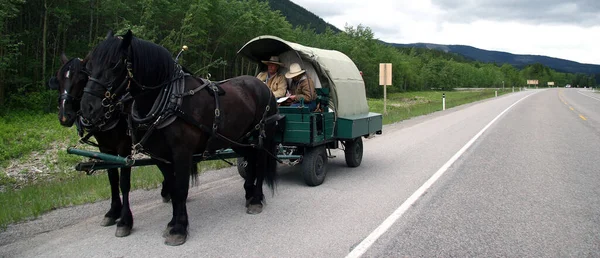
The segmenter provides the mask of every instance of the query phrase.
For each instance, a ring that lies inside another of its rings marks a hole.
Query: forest
[[[47,80],[56,73],[61,64],[60,56],[63,52],[69,57],[83,57],[112,30],[119,34],[131,29],[137,37],[163,45],[175,55],[184,44],[189,47],[180,62],[197,76],[211,75],[213,81],[256,72],[257,65],[236,55],[237,51],[249,40],[260,35],[272,35],[308,46],[341,51],[350,57],[363,73],[368,97],[375,98],[383,97],[383,89],[378,84],[379,63],[393,63],[393,85],[388,87],[388,92],[420,91],[434,89],[523,87],[528,79],[538,79],[542,88],[552,80],[557,86],[572,85],[594,85],[594,77],[583,74],[570,74],[557,72],[540,64],[534,64],[521,69],[505,64],[481,63],[466,59],[460,56],[439,51],[413,48],[397,48],[380,41],[368,26],[346,26],[342,31],[323,26],[321,19],[318,29],[310,24],[298,24],[298,19],[293,18],[294,8],[285,9],[286,14],[268,5],[270,1],[250,0],[197,0],[191,1],[168,0],[0,0],[0,114],[21,109],[49,112],[56,110],[57,93],[47,88]],[[297,20],[295,25],[289,20]]]

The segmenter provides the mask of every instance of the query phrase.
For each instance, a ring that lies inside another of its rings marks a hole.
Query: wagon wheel
[[[362,139],[363,138],[359,137],[352,140],[349,140],[345,141],[345,158],[347,166],[352,167],[356,167],[360,166],[362,160],[363,152],[363,144]]]
[[[239,175],[243,178],[246,179],[247,173],[247,168],[248,162],[243,158],[245,157],[238,157],[237,160],[237,167]]]
[[[317,186],[323,183],[326,175],[327,169],[327,155],[325,145],[312,148],[307,148],[303,157],[301,165],[302,173],[304,179],[306,184],[310,186]]]

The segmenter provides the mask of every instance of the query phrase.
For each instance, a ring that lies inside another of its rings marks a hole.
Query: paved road
[[[138,191],[132,194],[135,223],[133,234],[125,238],[114,238],[115,227],[103,228],[98,225],[109,203],[103,202],[53,211],[37,220],[12,226],[0,234],[0,257],[60,256],[79,257],[135,257],[139,256],[232,257],[344,257],[357,246],[479,132],[509,106],[522,100],[497,119],[412,207],[366,250],[366,256],[496,256],[577,255],[598,254],[598,215],[593,209],[600,200],[592,187],[597,181],[592,160],[600,154],[593,147],[600,143],[598,108],[600,103],[573,90],[551,90],[542,91],[523,91],[421,117],[384,127],[384,134],[365,141],[363,164],[357,168],[346,168],[342,152],[334,152],[338,157],[330,160],[327,180],[320,187],[306,187],[296,169],[281,167],[279,184],[275,195],[267,198],[268,204],[261,215],[248,215],[244,213],[242,181],[233,168],[207,172],[200,177],[201,185],[191,189],[187,212],[191,218],[190,235],[186,244],[178,247],[164,246],[161,232],[170,218],[171,205],[161,203],[158,190]]]
[[[598,164],[600,157],[600,97],[596,94],[575,89],[563,90],[552,89],[533,95],[517,105],[486,132],[444,175],[418,202],[367,251],[366,256],[391,257],[417,256],[492,257],[592,257],[600,255],[600,175]]]

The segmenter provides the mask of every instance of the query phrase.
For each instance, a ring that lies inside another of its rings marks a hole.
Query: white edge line
[[[456,153],[440,168],[419,188],[403,203],[370,234],[353,249],[345,258],[356,258],[360,257],[372,246],[374,242],[390,228],[417,200],[421,195],[431,187],[445,172],[482,134],[497,120],[505,113],[518,103],[534,94],[530,94],[520,99],[507,108],[497,116],[480,131]]]
[[[598,101],[600,101],[600,99],[594,97],[581,93],[581,91],[577,91],[578,93],[584,96],[594,99]]]

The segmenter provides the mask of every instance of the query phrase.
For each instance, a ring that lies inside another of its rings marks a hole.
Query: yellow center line
[[[567,103],[563,98],[562,92],[560,92],[559,95],[560,100],[566,105],[570,107],[568,108],[572,111],[575,111],[576,112],[574,108]],[[579,116],[582,120],[587,121],[587,118],[584,116],[580,114],[579,115]]]

